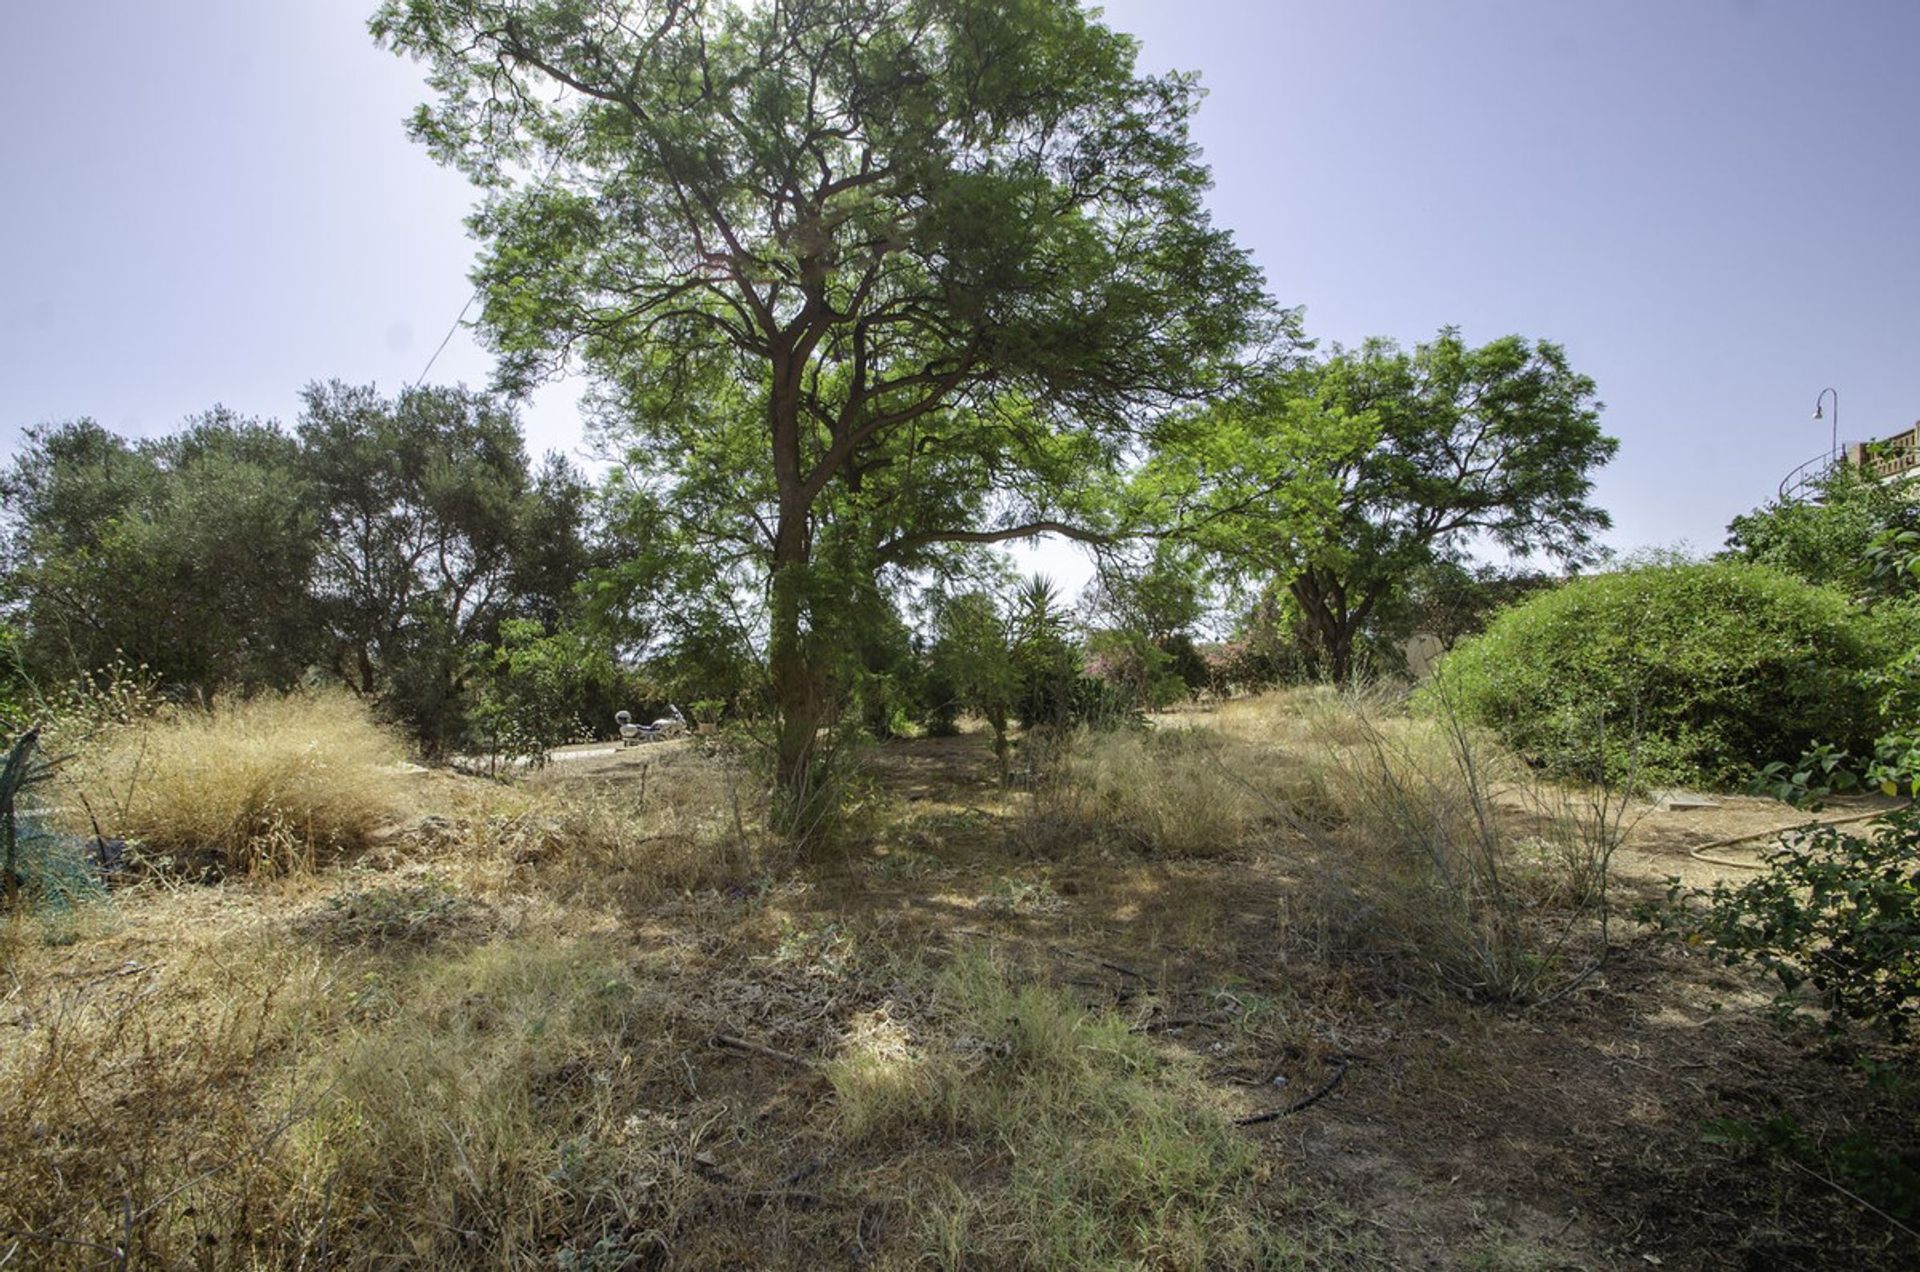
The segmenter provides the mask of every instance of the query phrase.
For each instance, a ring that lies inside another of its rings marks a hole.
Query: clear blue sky
[[[1210,91],[1196,128],[1218,181],[1214,211],[1258,257],[1278,301],[1305,305],[1312,334],[1349,343],[1373,333],[1414,341],[1451,322],[1476,341],[1511,332],[1557,340],[1598,384],[1622,454],[1599,478],[1598,500],[1616,516],[1615,546],[1718,545],[1727,519],[1765,499],[1786,469],[1827,447],[1827,425],[1808,419],[1819,390],[1837,386],[1846,436],[1892,433],[1920,417],[1920,11],[1912,1],[1451,0],[1111,0],[1108,21],[1143,38],[1146,67],[1198,70]],[[0,288],[0,449],[30,423],[89,415],[123,432],[163,432],[212,403],[291,420],[302,383],[332,376],[396,389],[417,374],[466,298],[468,187],[405,140],[401,119],[424,92],[415,67],[373,48],[363,29],[372,0],[97,0],[86,4],[21,4],[8,17],[9,72],[0,82],[5,282]],[[571,390],[546,390],[527,417],[535,449],[580,445]],[[434,379],[485,381],[489,361],[462,332],[435,366]]]

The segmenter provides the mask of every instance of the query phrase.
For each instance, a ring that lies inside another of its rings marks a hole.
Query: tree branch
[[[1057,521],[1040,520],[998,530],[984,531],[945,530],[924,532],[900,536],[881,545],[878,551],[880,561],[890,561],[918,548],[938,543],[971,544],[989,544],[1053,534],[1084,543],[1106,546],[1115,542],[1115,537]]]

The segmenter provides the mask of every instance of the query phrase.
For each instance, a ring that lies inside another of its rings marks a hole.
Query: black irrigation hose
[[[1765,837],[1779,836],[1791,831],[1832,828],[1881,818],[1912,808],[1913,800],[1892,809],[1876,810],[1843,818],[1790,825],[1744,834],[1710,842],[1688,850],[1689,857],[1704,862],[1728,867],[1758,871],[1768,869],[1765,864],[1704,855],[1712,851]]]
[[[1265,1123],[1298,1113],[1318,1102],[1333,1091],[1341,1082],[1354,1061],[1360,1057],[1350,1055],[1325,1057],[1327,1064],[1335,1066],[1332,1075],[1313,1091],[1285,1106],[1232,1119],[1235,1126],[1245,1126]]]

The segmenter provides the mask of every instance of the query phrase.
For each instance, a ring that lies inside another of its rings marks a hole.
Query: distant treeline
[[[293,430],[216,407],[167,437],[128,440],[88,420],[32,428],[0,481],[6,509],[0,599],[17,629],[13,657],[33,679],[51,682],[115,665],[144,666],[169,687],[206,692],[288,688],[315,679],[338,681],[378,701],[431,750],[464,743],[477,651],[498,642],[503,625],[520,618],[556,629],[578,611],[577,584],[595,564],[591,485],[558,454],[532,463],[512,412],[485,395],[458,388],[424,388],[386,399],[374,390],[335,382],[310,386]]]

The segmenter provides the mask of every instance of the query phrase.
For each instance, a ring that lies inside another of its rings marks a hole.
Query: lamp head
[[[1815,411],[1812,417],[1816,421],[1824,419],[1824,415],[1823,406],[1817,402]]]

